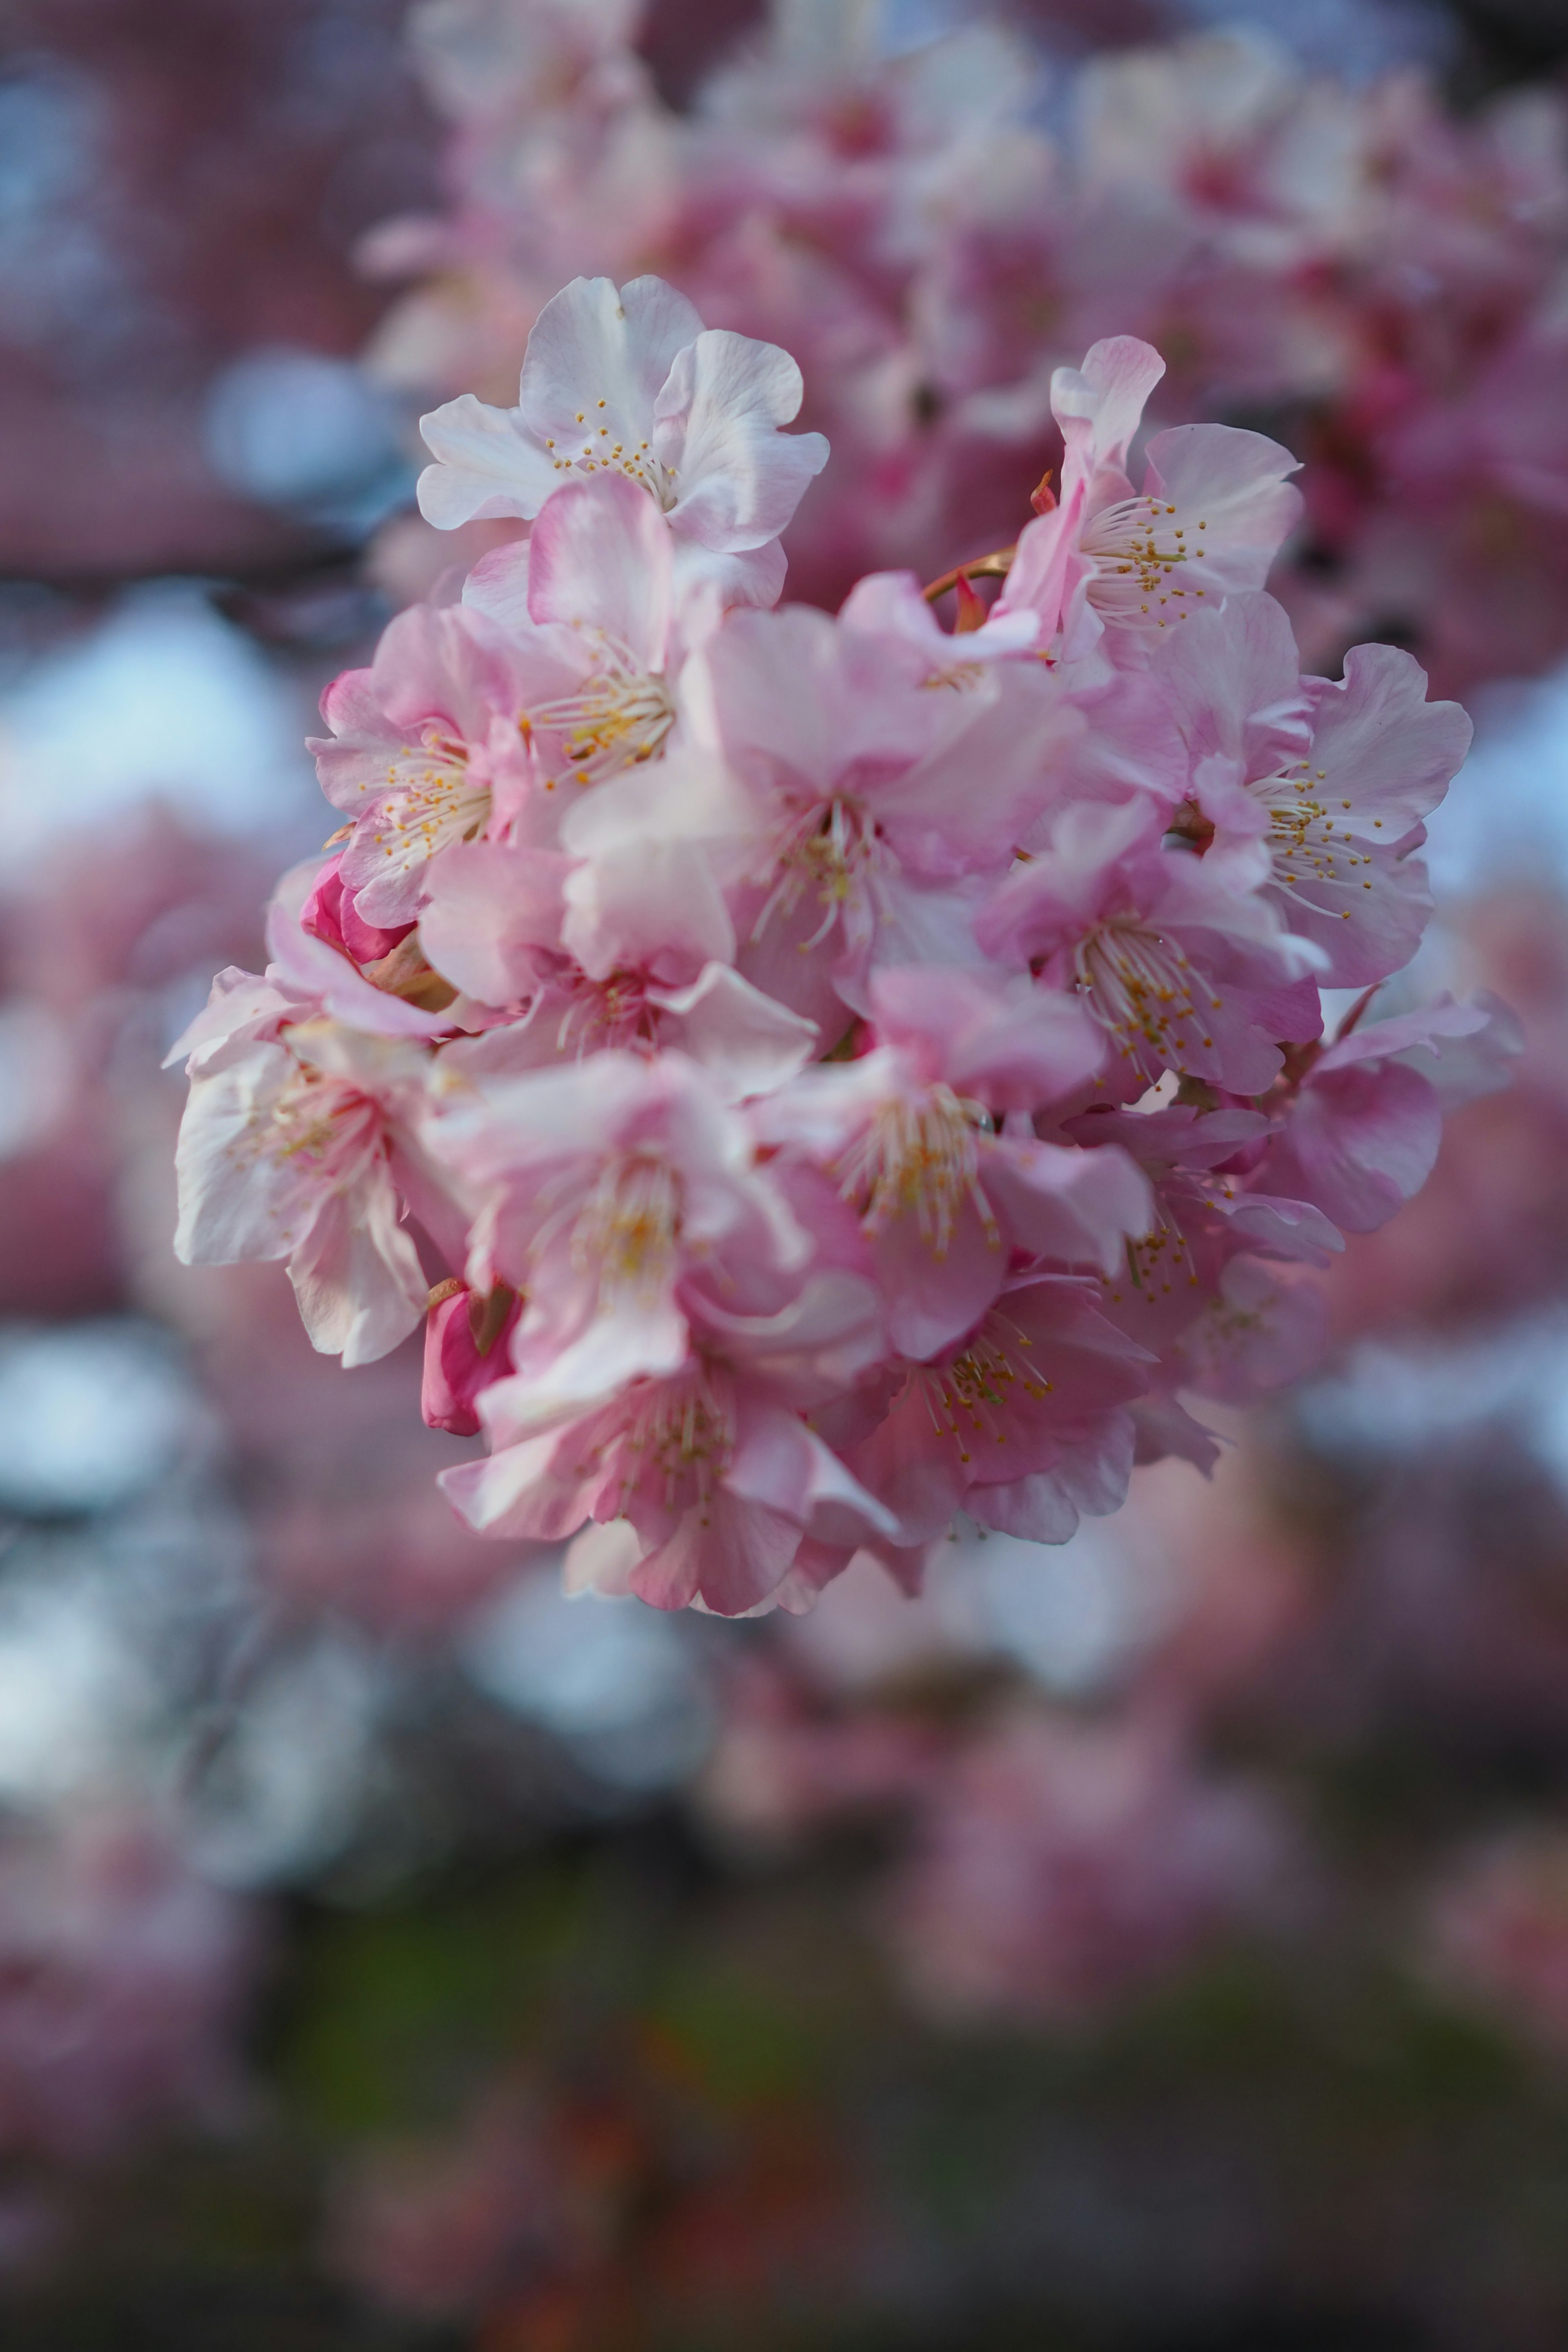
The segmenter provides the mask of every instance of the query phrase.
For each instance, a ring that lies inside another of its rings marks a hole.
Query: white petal
[[[497,409],[467,394],[420,418],[420,430],[437,462],[424,470],[416,486],[420,510],[426,520],[440,529],[453,529],[473,519],[534,516],[561,478],[548,454],[527,433],[517,412]]]
[[[308,1234],[321,1196],[314,1173],[299,1156],[268,1149],[273,1131],[273,1112],[282,1090],[297,1075],[293,1058],[278,1044],[255,1045],[221,1068],[195,1076],[175,1149],[180,1214],[174,1242],[175,1253],[184,1264],[225,1264],[286,1257]]]
[[[398,1221],[397,1196],[384,1169],[377,1169],[361,1184],[326,1202],[309,1237],[289,1261],[289,1271],[305,1326],[317,1350],[342,1355],[345,1368],[374,1361],[389,1353],[415,1328],[426,1310],[427,1285],[411,1238]]]
[[[602,448],[607,463],[636,464],[651,440],[655,400],[679,352],[703,331],[700,318],[688,299],[657,278],[638,278],[618,291],[610,278],[576,278],[544,306],[531,334],[520,384],[520,417],[548,465],[595,463]],[[619,446],[620,459],[607,456]]]
[[[728,331],[708,331],[679,354],[658,400],[656,446],[668,471],[675,499],[671,520],[678,531],[713,550],[731,552],[761,547],[777,537],[791,520],[806,486],[826,463],[828,445],[820,434],[786,435],[777,429],[798,413],[803,389],[800,369],[780,348]]]

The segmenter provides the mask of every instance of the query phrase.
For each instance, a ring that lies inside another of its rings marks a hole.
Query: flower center
[[[1037,1377],[1032,1366],[1021,1360],[1033,1343],[1010,1319],[993,1312],[963,1350],[944,1365],[918,1368],[916,1375],[934,1432],[955,1441],[962,1463],[971,1463],[975,1439],[999,1446],[1008,1442],[1001,1417],[1023,1397],[1042,1402],[1054,1385]]]
[[[576,1470],[585,1479],[600,1470],[607,1454],[618,1462],[619,1476],[614,1517],[628,1517],[635,1499],[658,1503],[669,1510],[695,1509],[701,1526],[710,1525],[713,1496],[729,1467],[735,1451],[735,1416],[729,1381],[719,1368],[700,1363],[671,1380],[635,1383],[616,1418]]]
[[[810,894],[823,909],[822,921],[808,939],[799,943],[803,953],[818,946],[838,921],[865,900],[879,873],[897,869],[897,859],[879,834],[873,818],[856,803],[837,796],[829,804],[816,804],[792,823],[774,844],[768,868],[778,875],[774,887],[752,926],[752,943],[760,940],[775,912],[788,916]]]
[[[842,1196],[858,1209],[867,1232],[879,1233],[896,1216],[913,1213],[921,1234],[939,1258],[947,1252],[958,1213],[966,1201],[974,1207],[992,1246],[999,1246],[1000,1234],[978,1174],[978,1125],[986,1117],[979,1106],[962,1100],[946,1086],[939,1083],[917,1099],[897,1098],[879,1105],[868,1129],[846,1150],[836,1165]]]
[[[1123,1055],[1152,1081],[1167,1066],[1181,1067],[1181,1055],[1197,1044],[1212,1051],[1204,1011],[1194,1002],[1194,988],[1203,986],[1181,950],[1130,919],[1118,919],[1096,928],[1078,945],[1074,959],[1076,981],[1093,1015],[1117,1042]],[[1218,1011],[1221,1000],[1207,995],[1207,1008]]]
[[[1141,496],[1109,506],[1089,522],[1082,535],[1081,551],[1094,560],[1096,569],[1087,589],[1090,603],[1105,616],[1131,623],[1147,616],[1163,628],[1171,618],[1188,618],[1194,602],[1205,599],[1205,591],[1182,576],[1189,562],[1206,560],[1203,544],[1188,545],[1188,528],[1178,520],[1176,506],[1148,496]],[[1194,528],[1194,540],[1207,528],[1201,519]]]
[[[983,662],[960,660],[934,667],[921,683],[925,690],[941,689],[966,692],[974,691],[985,682],[986,667]]]
[[[1184,1278],[1189,1287],[1196,1286],[1199,1279],[1189,1242],[1180,1227],[1162,1218],[1146,1234],[1125,1244],[1127,1273],[1100,1278],[1111,1305],[1122,1305],[1127,1284],[1151,1306],[1172,1293],[1178,1280]]]
[[[544,442],[555,470],[590,474],[601,470],[617,470],[649,492],[665,514],[670,512],[678,503],[677,469],[665,465],[652,451],[648,440],[632,438],[629,430],[619,435],[609,418],[608,402],[596,397],[575,414],[575,435],[570,429]]]
[[[1302,883],[1341,890],[1370,889],[1373,884],[1357,871],[1373,864],[1370,853],[1355,848],[1356,836],[1343,821],[1353,804],[1342,798],[1331,814],[1331,803],[1317,793],[1327,781],[1323,771],[1313,772],[1306,761],[1295,772],[1277,774],[1250,783],[1247,791],[1268,809],[1270,824],[1269,845],[1274,886],[1298,903],[1313,905],[1300,896]],[[1341,918],[1349,920],[1351,908],[1345,908]]]
[[[639,1428],[627,1439],[630,1453],[642,1455],[642,1475],[662,1482],[664,1501],[696,1508],[703,1525],[710,1523],[713,1488],[721,1479],[735,1452],[733,1417],[700,1372],[671,1393],[667,1387],[641,1417]],[[628,1486],[637,1474],[628,1471]]]
[[[639,973],[614,973],[601,982],[578,971],[571,982],[556,1034],[556,1047],[561,1054],[574,1053],[577,1058],[603,1049],[654,1050],[658,1042],[657,1014],[647,1000],[646,981]]]
[[[348,1190],[380,1149],[383,1137],[383,1112],[374,1100],[342,1080],[326,1075],[309,1065],[300,1065],[285,1084],[268,1113],[254,1116],[241,1149],[243,1156],[291,1163],[333,1190]]]
[[[449,845],[477,837],[488,823],[492,801],[489,785],[476,781],[470,772],[468,746],[431,726],[426,728],[422,749],[399,754],[389,764],[382,798],[369,826],[374,843],[400,872],[418,866]]]
[[[676,718],[675,706],[663,678],[639,670],[626,648],[606,641],[604,666],[589,675],[577,692],[538,706],[528,714],[528,725],[560,736],[567,773],[583,786],[658,756]],[[560,779],[552,774],[545,779],[545,789],[553,791]]]
[[[652,1304],[667,1287],[673,1273],[679,1223],[679,1190],[677,1176],[665,1160],[648,1154],[634,1154],[614,1159],[603,1170],[574,1224],[571,1245],[574,1265],[581,1272],[597,1272],[600,1309],[609,1311],[629,1294],[641,1304]]]

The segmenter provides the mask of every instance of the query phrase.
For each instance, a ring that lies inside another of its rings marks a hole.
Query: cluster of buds
[[[492,517],[529,528],[389,625],[373,664],[329,688],[318,761],[341,830],[273,899],[266,976],[228,970],[182,1043],[193,1085],[179,1149],[183,1257],[285,1259],[314,1344],[363,1364],[426,1326],[426,1419],[488,1444],[443,1482],[471,1528],[566,1547],[571,1584],[728,1613],[804,1606],[861,1550],[910,1588],[955,1517],[1044,1543],[1120,1505],[1134,1460],[1215,1457],[1200,1401],[1245,1398],[1293,1377],[1320,1345],[1315,1266],[1390,1214],[1431,1167],[1445,1099],[1493,1084],[1512,1040],[1507,1017],[1485,1003],[1363,1019],[1375,988],[1411,958],[1427,915],[1422,825],[1468,748],[1469,725],[1400,650],[1359,647],[1338,682],[1302,677],[1289,623],[1262,583],[1299,508],[1290,453],[1254,432],[1189,424],[1130,450],[1163,363],[1147,343],[1113,337],[1051,383],[1066,459],[1055,486],[1019,487],[1016,543],[922,588],[909,572],[860,579],[837,614],[780,604],[783,530],[828,453],[820,436],[789,432],[804,387],[784,350],[704,325],[684,296],[651,278],[574,280],[540,313],[510,410],[463,395],[426,418],[422,510],[439,528]],[[1323,989],[1356,998],[1326,1045]]]

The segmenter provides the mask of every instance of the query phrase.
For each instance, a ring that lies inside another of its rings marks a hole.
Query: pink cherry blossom
[[[1311,1199],[1291,1199],[1264,1191],[1258,1169],[1272,1130],[1264,1114],[1239,1107],[1204,1112],[1182,1104],[1129,1113],[1102,1106],[1068,1123],[1068,1132],[1088,1141],[1117,1146],[1140,1165],[1149,1181],[1155,1206],[1146,1225],[1102,1280],[1101,1310],[1133,1339],[1169,1359],[1222,1289],[1231,1260],[1244,1255],[1322,1269],[1343,1246],[1342,1234]]]
[[[552,793],[586,786],[658,756],[678,718],[673,682],[684,653],[715,607],[706,593],[676,587],[671,533],[648,499],[618,473],[564,484],[546,503],[528,541],[499,549],[474,567],[463,589],[463,610],[483,615],[505,631],[521,660],[525,682],[522,710],[542,790]]]
[[[1269,859],[1266,892],[1288,927],[1324,952],[1323,982],[1355,988],[1383,979],[1407,961],[1419,941],[1430,907],[1424,866],[1412,854],[1423,838],[1422,821],[1438,802],[1469,747],[1470,724],[1457,704],[1426,702],[1424,674],[1407,654],[1389,646],[1352,647],[1342,683],[1300,678],[1294,641],[1284,613],[1266,595],[1239,594],[1218,614],[1204,614],[1160,665],[1191,764],[1184,798],[1214,836],[1206,856],[1247,855],[1247,844],[1260,842]]]
[[[1258,1182],[1269,1191],[1289,1191],[1314,1203],[1349,1233],[1373,1232],[1422,1187],[1436,1158],[1444,1109],[1508,1084],[1508,1061],[1521,1046],[1516,1022],[1495,1000],[1458,1005],[1446,999],[1420,1013],[1363,1025],[1331,1045],[1312,1063],[1270,1147]]]
[[[771,580],[770,602],[782,583],[782,566],[766,556],[828,452],[821,435],[784,435],[802,402],[801,371],[785,352],[742,335],[706,330],[692,304],[658,278],[639,278],[618,291],[609,278],[577,279],[542,310],[528,344],[516,409],[500,412],[467,394],[421,420],[435,462],[420,478],[421,507],[428,520],[445,528],[489,515],[537,516],[563,475],[617,472],[649,494],[680,543],[707,556],[752,558],[734,569],[750,585]]]
[[[1079,658],[1109,630],[1125,651],[1239,590],[1261,588],[1269,565],[1300,511],[1300,495],[1284,480],[1300,461],[1260,435],[1218,425],[1189,425],[1160,433],[1149,443],[1142,488],[1135,492],[1126,468],[1129,446],[1164,363],[1149,345],[1120,336],[1094,345],[1080,370],[1058,369],[1052,381],[1052,406],[1067,443],[1060,500],[1025,530],[997,612],[1030,609],[1038,615],[1042,642],[1061,635],[1064,659]]]
[[[752,1120],[763,1137],[824,1172],[858,1217],[887,1304],[889,1336],[900,1355],[924,1360],[957,1340],[996,1297],[1015,1256],[1107,1266],[1119,1261],[1125,1236],[1143,1231],[1151,1215],[1148,1192],[1126,1157],[1114,1148],[1104,1156],[1035,1139],[1026,1108],[1075,1093],[1098,1065],[1101,1050],[1092,1024],[1071,1002],[1041,991],[987,988],[968,973],[936,970],[879,973],[873,985],[874,1039],[885,1021],[888,1040],[846,1066],[816,1067],[756,1106]]]
[[[468,1247],[468,1278],[482,1294],[500,1280],[528,1298],[513,1343],[507,1410],[515,1423],[527,1409],[544,1418],[606,1395],[631,1380],[675,1373],[688,1359],[693,1313],[773,1315],[789,1305],[812,1253],[809,1240],[765,1171],[756,1169],[749,1127],[712,1092],[698,1066],[670,1051],[653,1059],[606,1049],[563,1070],[474,1079],[451,1090],[431,1129],[432,1147],[479,1204]]]
[[[416,1195],[433,1230],[460,1236],[464,1223],[441,1178],[434,1178],[416,1137],[425,1100],[427,1050],[414,1041],[355,1030],[266,981],[233,971],[219,977],[209,1006],[172,1050],[171,1060],[188,1050],[191,1090],[176,1154],[181,1202],[175,1251],[188,1265],[285,1259],[313,1344],[352,1364],[374,1361],[405,1338],[424,1313],[428,1286],[403,1217],[405,1198]]]
[[[1205,861],[1163,847],[1163,820],[1134,803],[1117,810],[1081,804],[1067,809],[1051,831],[1048,850],[1002,886],[976,928],[990,952],[1026,961],[1048,983],[1077,990],[1135,1079],[1152,1084],[1167,1067],[1250,1095],[1263,1091],[1282,1066],[1276,1039],[1312,1038],[1321,1030],[1317,988],[1305,975],[1317,962],[1316,951],[1287,933],[1259,894],[1237,890]]]
[[[872,965],[924,961],[979,963],[973,925],[984,885],[1005,872],[1015,844],[1049,793],[1049,766],[1082,724],[1046,674],[994,667],[971,692],[952,696],[931,683],[923,654],[897,635],[862,633],[847,613],[837,625],[805,608],[734,615],[707,650],[719,741],[739,788],[734,823],[749,845],[736,920],[742,940],[737,960],[750,978],[820,1024],[829,1045],[844,1029],[847,1007],[863,1011]]]
[[[851,1276],[817,1276],[778,1315],[751,1318],[707,1312],[703,1349],[668,1376],[637,1379],[612,1402],[541,1428],[531,1407],[520,1430],[510,1419],[511,1383],[487,1390],[480,1407],[494,1449],[488,1460],[443,1474],[443,1486],[469,1524],[487,1533],[554,1539],[577,1535],[575,1580],[630,1591],[661,1608],[700,1603],[726,1615],[773,1604],[800,1605],[872,1535],[894,1536],[895,1523],[802,1417],[802,1407],[841,1385],[874,1354],[879,1339],[873,1294]]]
[[[984,1526],[1038,1542],[1063,1542],[1076,1530],[1080,1512],[1103,1516],[1122,1503],[1133,1456],[1133,1423],[1119,1410],[1143,1392],[1153,1360],[1099,1315],[1096,1286],[1058,1277],[1026,1276],[1005,1286],[970,1331],[931,1360],[905,1366],[877,1430],[847,1457],[860,1481],[898,1516],[898,1549],[910,1551],[943,1535],[962,1510]]]
[[[363,922],[384,927],[414,920],[431,863],[447,848],[504,827],[509,807],[525,789],[521,733],[529,680],[502,635],[460,606],[421,606],[397,615],[385,631],[371,670],[344,673],[325,693],[321,709],[332,735],[312,743],[324,792],[349,822],[340,868],[342,882]]]
[[[1321,1356],[1327,1334],[1327,1307],[1321,1287],[1295,1275],[1277,1273],[1255,1255],[1238,1255],[1227,1261],[1215,1290],[1205,1296],[1200,1314],[1186,1327],[1177,1346],[1180,1381],[1203,1396],[1231,1403],[1248,1403],[1302,1376]]]
[[[646,971],[620,969],[599,981],[563,955],[536,963],[533,995],[521,1016],[468,1043],[455,1041],[443,1055],[443,1069],[477,1076],[511,1075],[572,1060],[608,1047],[652,1056],[663,1047],[700,1066],[710,1085],[722,1100],[736,1101],[772,1091],[803,1068],[816,1049],[816,1028],[749,983],[731,965],[710,961],[687,987],[664,986]]]

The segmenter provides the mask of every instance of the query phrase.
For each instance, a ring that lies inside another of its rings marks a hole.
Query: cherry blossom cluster
[[[26,2157],[89,2166],[146,2146],[149,2130],[170,2121],[230,2123],[242,2105],[243,2082],[234,2046],[237,2023],[258,1971],[261,1939],[241,1903],[201,1880],[151,1815],[133,1806],[114,1811],[68,1813],[52,1826],[10,1824],[0,1843],[0,1956],[4,1962],[4,1995],[0,2001],[0,2144],[12,2166]]]
[[[368,257],[388,277],[419,279],[379,331],[371,362],[387,380],[426,395],[477,385],[499,399],[523,335],[551,292],[577,272],[658,270],[718,323],[784,344],[801,359],[810,387],[806,421],[829,434],[836,459],[789,535],[795,593],[834,607],[859,572],[906,564],[927,570],[1004,536],[1018,473],[1057,460],[1048,394],[1053,370],[1112,331],[1142,334],[1170,358],[1159,420],[1266,414],[1309,458],[1307,562],[1280,583],[1314,659],[1335,663],[1348,642],[1399,625],[1447,689],[1553,659],[1563,643],[1568,580],[1558,521],[1568,496],[1561,289],[1568,246],[1568,117],[1559,92],[1516,89],[1462,121],[1422,74],[1400,71],[1358,89],[1310,76],[1255,35],[1210,34],[1052,69],[1016,30],[978,16],[947,37],[889,55],[875,5],[773,0],[766,34],[714,71],[684,113],[665,103],[636,47],[645,10],[630,0],[426,0],[410,20],[428,89],[452,124],[446,214],[378,230]]]
[[[1163,363],[1146,343],[1112,337],[1051,384],[1066,457],[1058,487],[1019,488],[1016,542],[930,584],[896,572],[861,579],[837,614],[783,604],[779,535],[828,452],[792,424],[803,384],[784,351],[703,323],[661,280],[576,279],[540,313],[510,410],[463,395],[426,418],[422,510],[441,528],[499,516],[530,527],[389,625],[373,663],[329,688],[317,760],[341,828],[272,901],[265,976],[228,970],[175,1052],[190,1055],[177,1249],[189,1262],[284,1258],[315,1346],[363,1365],[426,1325],[426,1419],[489,1445],[442,1480],[465,1521],[495,1537],[566,1543],[569,1583],[729,1613],[808,1603],[862,1549],[910,1586],[956,1517],[1044,1543],[1120,1505],[1134,1459],[1215,1454],[1194,1402],[1247,1397],[1291,1377],[1317,1350],[1321,1317],[1309,1270],[1390,1214],[1432,1165],[1444,1100],[1493,1084],[1512,1038],[1495,1008],[1451,1003],[1367,1022],[1366,1000],[1415,950],[1427,913],[1422,824],[1468,748],[1469,723],[1398,649],[1358,647],[1339,683],[1300,676],[1289,621],[1261,583],[1300,508],[1290,452],[1251,431],[1189,424],[1130,450]],[[1322,989],[1361,992],[1326,1044]]]

